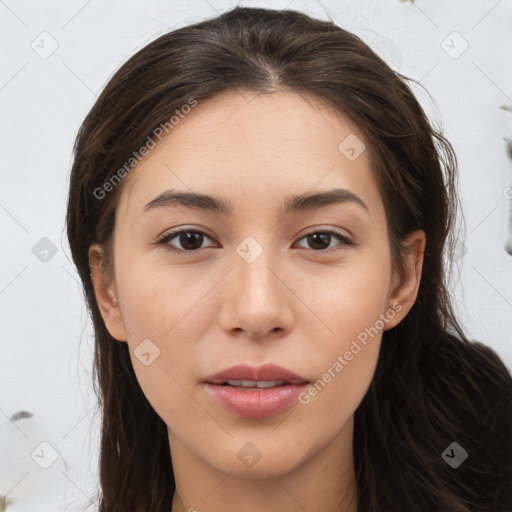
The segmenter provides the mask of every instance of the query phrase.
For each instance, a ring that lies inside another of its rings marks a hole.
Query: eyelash
[[[172,232],[166,233],[153,243],[155,245],[162,246],[164,250],[176,253],[182,253],[195,254],[201,251],[201,249],[187,250],[174,248],[168,244],[171,240],[184,233],[193,233],[200,234],[210,239],[213,239],[207,233],[199,229],[181,229]],[[299,241],[313,234],[325,234],[335,236],[341,243],[341,245],[326,249],[317,250],[311,249],[313,252],[323,254],[330,254],[338,250],[345,250],[358,244],[346,236],[334,230],[320,230],[307,233],[297,240]]]

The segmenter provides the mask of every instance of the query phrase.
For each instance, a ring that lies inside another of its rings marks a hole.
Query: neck
[[[191,451],[175,436],[169,430],[169,435],[176,489],[172,504],[172,512],[265,512],[272,510],[287,512],[357,512],[357,488],[353,460],[352,442],[353,436],[353,417],[334,439],[322,448],[314,447],[315,455],[310,458],[306,457],[295,466],[287,471],[272,471],[272,461],[267,461],[265,468],[251,478],[237,474],[237,469],[222,471],[213,467],[197,454]]]

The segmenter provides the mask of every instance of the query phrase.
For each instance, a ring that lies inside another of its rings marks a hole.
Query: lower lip
[[[272,416],[283,410],[297,400],[299,394],[306,389],[307,384],[299,385],[289,385],[279,386],[272,388],[262,388],[245,390],[228,386],[206,383],[205,388],[218,403],[230,412],[241,417],[252,418],[260,418]]]

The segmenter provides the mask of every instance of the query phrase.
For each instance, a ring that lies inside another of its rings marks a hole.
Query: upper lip
[[[230,380],[265,381],[282,380],[291,384],[303,384],[309,382],[306,378],[302,377],[287,369],[274,364],[265,364],[257,367],[246,365],[241,365],[233,366],[215,374],[205,378],[205,382],[216,384],[222,384]]]

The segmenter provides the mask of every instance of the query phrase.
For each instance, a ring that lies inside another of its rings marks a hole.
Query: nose
[[[293,323],[292,301],[294,296],[282,265],[267,256],[268,251],[263,251],[255,260],[249,263],[237,255],[233,259],[234,268],[226,277],[226,288],[219,319],[222,329],[226,332],[240,336],[240,331],[252,338],[280,337],[291,330]]]

